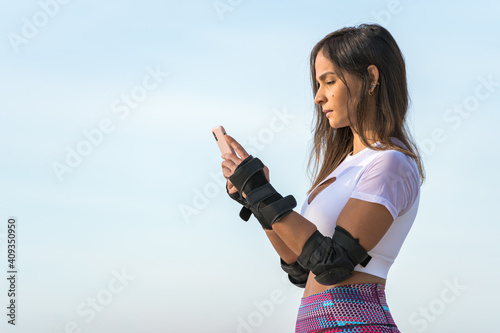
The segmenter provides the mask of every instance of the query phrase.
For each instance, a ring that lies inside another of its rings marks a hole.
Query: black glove
[[[244,221],[248,221],[252,214],[252,212],[248,203],[245,198],[242,197],[238,191],[233,193],[229,193],[227,186],[227,182],[226,185],[226,190],[228,194],[231,198],[244,206],[241,210],[239,214],[240,218],[244,220]]]
[[[274,189],[267,179],[263,170],[264,164],[258,159],[250,155],[238,165],[232,175],[228,177],[231,182],[237,189],[239,194],[243,192],[246,194],[247,209],[250,209],[259,221],[264,229],[272,230],[272,224],[280,220],[285,216],[290,213],[297,204],[294,197],[291,194],[284,198]]]
[[[226,191],[231,198],[239,203],[244,206],[241,210],[239,214],[240,218],[244,220],[244,221],[248,221],[251,216],[252,212],[248,203],[245,198],[243,198],[240,192],[241,191],[238,191],[234,193],[229,193],[227,183],[226,181]],[[253,157],[254,156],[250,155],[239,164],[242,165],[250,161]]]
[[[253,212],[256,218],[264,228],[263,216],[257,211],[252,209],[247,200],[243,198],[239,191],[233,193],[229,193],[228,187],[226,182],[226,191],[231,198],[239,203],[244,206],[241,210],[239,214],[240,218],[244,220],[244,221],[248,221]],[[243,165],[249,162],[254,156],[250,155],[242,161],[239,166]]]

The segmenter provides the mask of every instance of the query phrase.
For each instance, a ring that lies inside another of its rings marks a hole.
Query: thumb
[[[269,169],[268,170],[267,166],[264,166],[263,170],[268,181],[269,182],[270,182]]]
[[[235,186],[228,180],[227,181],[227,189],[230,194],[237,192],[237,190]]]

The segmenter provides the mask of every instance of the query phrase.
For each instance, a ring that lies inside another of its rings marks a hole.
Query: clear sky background
[[[222,160],[210,129],[220,125],[270,168],[271,184],[283,195],[293,194],[301,205],[311,184],[306,169],[312,142],[313,100],[310,84],[308,58],[312,47],[327,34],[342,27],[364,23],[380,23],[392,33],[405,56],[411,102],[408,124],[423,154],[427,179],[421,190],[420,208],[413,226],[387,278],[386,295],[392,315],[402,332],[496,332],[500,273],[496,246],[500,229],[496,213],[499,157],[494,136],[498,133],[500,92],[498,1],[366,1],[358,3],[339,1],[132,1],[3,1],[0,16],[0,157],[0,256],[2,272],[0,282],[1,332],[125,332],[293,332],[303,290],[287,282],[278,257],[255,218],[245,223],[238,217],[240,206],[226,195],[220,164]],[[17,326],[7,325],[7,219],[14,215],[18,220]]]

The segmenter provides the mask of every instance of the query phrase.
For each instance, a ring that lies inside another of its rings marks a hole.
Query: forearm
[[[276,233],[274,230],[265,230],[265,232],[275,250],[285,263],[289,264],[293,264],[297,259],[298,255],[294,253]]]
[[[272,225],[273,230],[275,233],[288,249],[292,251],[295,255],[295,259],[302,251],[304,244],[317,229],[317,227],[311,222],[295,211],[292,211],[279,221]]]

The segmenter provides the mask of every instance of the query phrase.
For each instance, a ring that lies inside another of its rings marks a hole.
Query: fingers
[[[226,134],[224,137],[225,139],[235,151],[239,156],[239,157],[235,154],[231,153],[223,155],[224,160],[221,164],[223,169],[223,174],[226,179],[228,179],[228,188],[230,192],[237,191],[233,184],[230,184],[228,178],[233,174],[235,169],[241,162],[243,160],[250,156],[246,151],[235,139],[230,136]],[[246,196],[243,192],[242,195],[244,199]]]
[[[233,148],[238,155],[243,159],[247,158],[249,155],[245,150],[235,139],[230,136],[226,134],[224,136],[226,140]]]
[[[225,168],[224,167],[222,174],[223,172],[223,176],[227,179],[232,175],[232,173],[229,169]]]
[[[227,187],[228,191],[230,194],[238,192],[237,191],[237,190],[235,186],[228,180],[227,183]]]
[[[236,164],[231,160],[229,159],[225,159],[225,160],[221,162],[222,170],[223,174],[226,179],[231,176],[236,168]]]
[[[222,171],[223,175],[227,180],[233,173],[234,172],[230,169],[224,166],[223,166]]]

